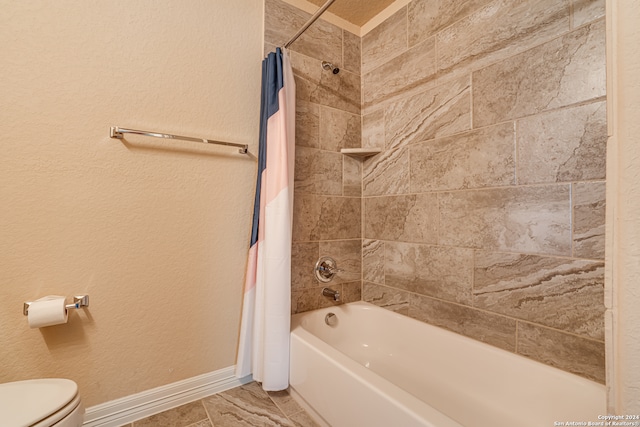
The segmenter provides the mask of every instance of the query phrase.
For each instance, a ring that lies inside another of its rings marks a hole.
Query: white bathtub
[[[365,302],[357,302],[292,316],[290,381],[293,395],[331,427],[402,427],[419,426],[442,427],[551,427],[560,423],[598,421],[598,415],[605,415],[605,386],[517,355],[383,309]],[[332,327],[324,323],[327,313],[336,313],[338,323]]]

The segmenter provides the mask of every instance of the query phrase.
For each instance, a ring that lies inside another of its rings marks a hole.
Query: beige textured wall
[[[0,69],[0,203],[0,294],[3,307],[0,311],[0,382],[58,375],[77,381],[86,405],[90,406],[235,364],[241,297],[255,181],[255,160],[228,148],[131,136],[125,143],[107,137],[111,125],[248,143],[255,152],[258,129],[263,6],[260,0],[194,0],[179,2],[133,0],[129,1],[0,2],[0,42],[3,60]],[[71,295],[80,293],[90,294],[91,308],[72,314],[67,325],[31,330],[21,312],[23,302],[49,294]]]
[[[436,2],[415,0],[362,37],[363,145],[384,149],[383,153],[365,161],[363,171],[363,299],[436,325],[604,383],[604,234],[606,133],[604,0],[554,0],[513,2],[502,0]]]
[[[610,152],[607,187],[608,213],[607,225],[608,239],[607,255],[608,267],[607,284],[609,289],[607,303],[612,315],[613,334],[607,337],[611,341],[608,354],[609,380],[611,388],[609,407],[613,414],[636,414],[640,412],[640,310],[640,287],[637,282],[640,272],[638,240],[640,240],[638,194],[640,187],[640,122],[640,58],[637,53],[637,48],[640,43],[640,4],[632,0],[608,0],[607,4],[608,24],[608,78],[610,93],[608,100],[610,123]]]

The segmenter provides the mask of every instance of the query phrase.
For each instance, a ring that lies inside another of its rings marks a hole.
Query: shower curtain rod
[[[308,28],[310,26],[322,15],[327,8],[333,4],[335,0],[328,0],[302,27],[288,42],[284,44],[284,48],[287,48],[301,36]]]

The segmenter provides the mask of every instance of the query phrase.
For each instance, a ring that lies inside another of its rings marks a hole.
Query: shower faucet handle
[[[337,267],[336,261],[330,257],[326,256],[320,258],[317,262],[314,269],[315,275],[317,280],[323,283],[330,282],[336,274],[343,271]]]

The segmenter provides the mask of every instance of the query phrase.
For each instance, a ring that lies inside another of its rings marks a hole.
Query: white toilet
[[[36,379],[0,384],[0,425],[4,427],[68,427],[79,427],[83,424],[84,410],[78,391],[77,383],[67,379]]]

